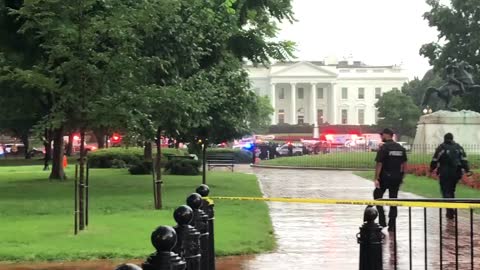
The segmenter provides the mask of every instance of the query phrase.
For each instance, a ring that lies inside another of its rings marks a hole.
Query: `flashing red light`
[[[111,138],[112,143],[119,143],[122,139],[122,137],[118,134],[113,134]]]

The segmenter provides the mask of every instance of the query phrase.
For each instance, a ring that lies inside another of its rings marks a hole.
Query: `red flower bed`
[[[425,176],[435,180],[438,180],[438,176],[437,176],[436,172],[430,173],[430,170],[429,165],[407,165],[406,169],[406,173],[408,174],[412,174],[418,176]],[[469,187],[477,189],[480,189],[480,173],[475,173],[470,177],[464,175],[460,183]]]

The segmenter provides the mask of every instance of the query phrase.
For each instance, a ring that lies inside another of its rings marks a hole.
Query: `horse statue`
[[[425,94],[422,104],[424,106],[428,106],[432,95],[435,93],[445,104],[445,109],[449,111],[455,111],[457,110],[451,107],[451,102],[454,96],[463,96],[466,92],[479,91],[480,89],[480,85],[476,85],[474,81],[471,73],[474,68],[467,63],[463,61],[458,64],[459,65],[453,64],[448,65],[445,69],[446,71],[446,79],[447,83],[438,88],[428,88]]]

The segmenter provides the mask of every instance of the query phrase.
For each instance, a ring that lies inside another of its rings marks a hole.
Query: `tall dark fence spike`
[[[194,215],[193,210],[188,206],[184,205],[176,209],[174,213],[174,218],[178,225],[174,227],[177,234],[178,240],[173,250],[175,252],[181,256],[186,262],[188,270],[201,270],[201,261],[200,238],[200,232],[190,225],[193,219]]]
[[[214,204],[213,200],[209,199],[204,199],[209,196],[210,192],[210,188],[206,185],[200,185],[195,191],[203,197],[203,203],[201,209],[208,215],[209,249],[208,247],[209,263],[209,270],[215,270],[215,250],[214,229],[214,222],[215,218],[214,211]]]

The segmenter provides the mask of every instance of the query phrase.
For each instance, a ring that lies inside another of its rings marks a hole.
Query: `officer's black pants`
[[[453,174],[443,173],[445,174],[440,174],[440,183],[441,191],[443,198],[455,198],[456,186],[459,181],[461,177],[461,174]],[[451,217],[452,216],[454,215],[454,210],[452,209],[447,209],[447,215]]]
[[[378,199],[383,198],[384,194],[388,188],[389,194],[389,198],[398,198],[398,195],[400,184],[390,185],[382,184],[382,182],[380,188],[376,188],[374,191],[374,199]],[[379,220],[384,221],[385,221],[385,215],[383,206],[377,206],[377,210],[379,215]],[[397,207],[390,207],[389,214],[389,218],[392,220],[396,218],[397,216]]]

